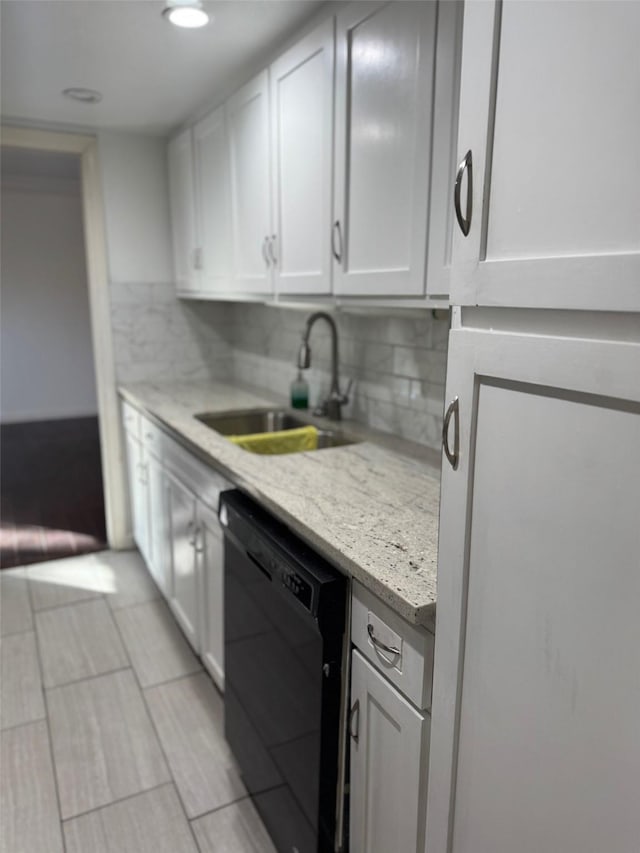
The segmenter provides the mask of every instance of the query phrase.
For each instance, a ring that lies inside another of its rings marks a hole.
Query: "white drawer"
[[[139,411],[124,400],[121,400],[122,422],[125,430],[139,439],[140,437],[140,420],[141,416]]]
[[[217,472],[202,462],[198,458],[169,436],[163,436],[163,460],[166,468],[186,486],[198,496],[199,500],[217,512],[220,492],[233,487],[233,485]]]
[[[163,449],[163,445],[167,438],[165,433],[154,423],[142,414],[140,414],[140,436],[143,443],[147,449],[155,455],[158,459],[162,459]]]
[[[368,660],[392,682],[417,708],[429,710],[431,705],[434,641],[434,635],[422,627],[412,626],[355,580],[352,585],[352,642]],[[395,651],[385,651],[384,646]]]

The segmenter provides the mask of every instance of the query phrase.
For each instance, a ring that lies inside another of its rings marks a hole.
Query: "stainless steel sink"
[[[244,435],[271,432],[296,428],[308,425],[308,421],[300,419],[285,410],[247,410],[222,413],[203,413],[195,415],[196,419],[200,421],[210,428],[224,435]]]
[[[209,428],[225,436],[251,435],[257,433],[266,433],[294,429],[312,424],[318,429],[318,449],[349,445],[355,443],[355,440],[338,430],[324,428],[311,420],[300,417],[285,409],[252,409],[231,411],[221,413],[207,412],[196,414],[195,418]]]

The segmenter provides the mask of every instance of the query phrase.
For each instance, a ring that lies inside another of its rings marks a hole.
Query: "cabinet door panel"
[[[342,260],[334,263],[334,291],[341,295],[420,295],[424,293],[431,143],[431,124],[435,31],[435,2],[418,3],[352,4],[338,15],[336,96],[335,217],[341,224]]]
[[[231,211],[230,198],[229,151],[226,127],[225,108],[221,107],[193,128],[195,156],[196,181],[196,198],[199,222],[199,241],[201,248],[201,262],[200,289],[212,294],[228,291],[231,286]]]
[[[233,243],[234,253],[234,289],[239,292],[258,293],[271,293],[272,287],[269,257],[265,249],[265,239],[271,234],[270,221],[270,191],[268,80],[268,72],[264,71],[226,102],[229,130]]]
[[[640,310],[640,169],[629,167],[629,152],[640,147],[640,113],[638,109],[640,67],[637,61],[637,34],[640,29],[640,7],[637,3],[595,2],[550,2],[465,3],[465,13],[458,144],[459,160],[472,149],[473,203],[470,234],[465,238],[457,225],[454,230],[452,296],[453,303],[589,309]]]
[[[133,537],[145,560],[147,560],[148,548],[148,511],[147,488],[145,484],[142,447],[139,441],[129,432],[125,432],[127,453],[127,464]]]
[[[198,556],[200,563],[198,573],[202,583],[202,598],[203,609],[201,639],[201,653],[203,661],[220,689],[224,690],[224,547],[222,530],[216,513],[198,502]]]
[[[199,281],[194,264],[194,253],[197,238],[195,216],[194,175],[194,167],[191,129],[188,129],[169,142],[168,149],[168,163],[175,278],[178,291],[188,291],[197,289]]]
[[[170,559],[167,532],[167,519],[165,475],[162,463],[152,454],[147,454],[148,473],[150,558],[149,570],[162,593],[167,597],[170,591],[169,578]]]
[[[640,344],[482,332],[462,328],[451,333],[447,395],[460,397],[460,462],[456,471],[443,460],[438,602],[427,836],[428,853],[537,852],[544,850],[628,853],[640,837],[637,792],[640,788],[640,682],[638,677],[640,574],[638,570],[640,490]]]
[[[360,703],[351,723],[357,726],[357,740],[351,739],[351,795],[350,840],[351,849],[364,853],[415,853],[420,835],[420,802],[425,793],[421,786],[422,771],[425,763],[428,738],[428,724],[423,716],[354,649],[352,657],[351,701]]]
[[[331,265],[330,242],[332,185],[334,42],[334,23],[331,19],[324,22],[271,66],[272,147],[274,179],[273,216],[274,229],[277,236],[275,273],[277,293],[331,293]]]
[[[169,516],[172,569],[172,589],[170,605],[190,644],[198,652],[199,610],[199,594],[197,581],[195,551],[195,527],[196,517],[195,496],[178,481],[168,475],[167,480],[167,497],[169,509]]]

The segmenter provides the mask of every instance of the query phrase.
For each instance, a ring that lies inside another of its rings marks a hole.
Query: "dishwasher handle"
[[[269,581],[272,581],[272,574],[268,571],[254,554],[247,550],[245,553],[251,562],[267,577]]]

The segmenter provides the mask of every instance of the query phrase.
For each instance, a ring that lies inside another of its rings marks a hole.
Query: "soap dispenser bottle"
[[[299,369],[297,376],[290,385],[290,398],[292,407],[298,409],[308,409],[309,393],[309,388],[308,384],[302,375],[302,371]]]

